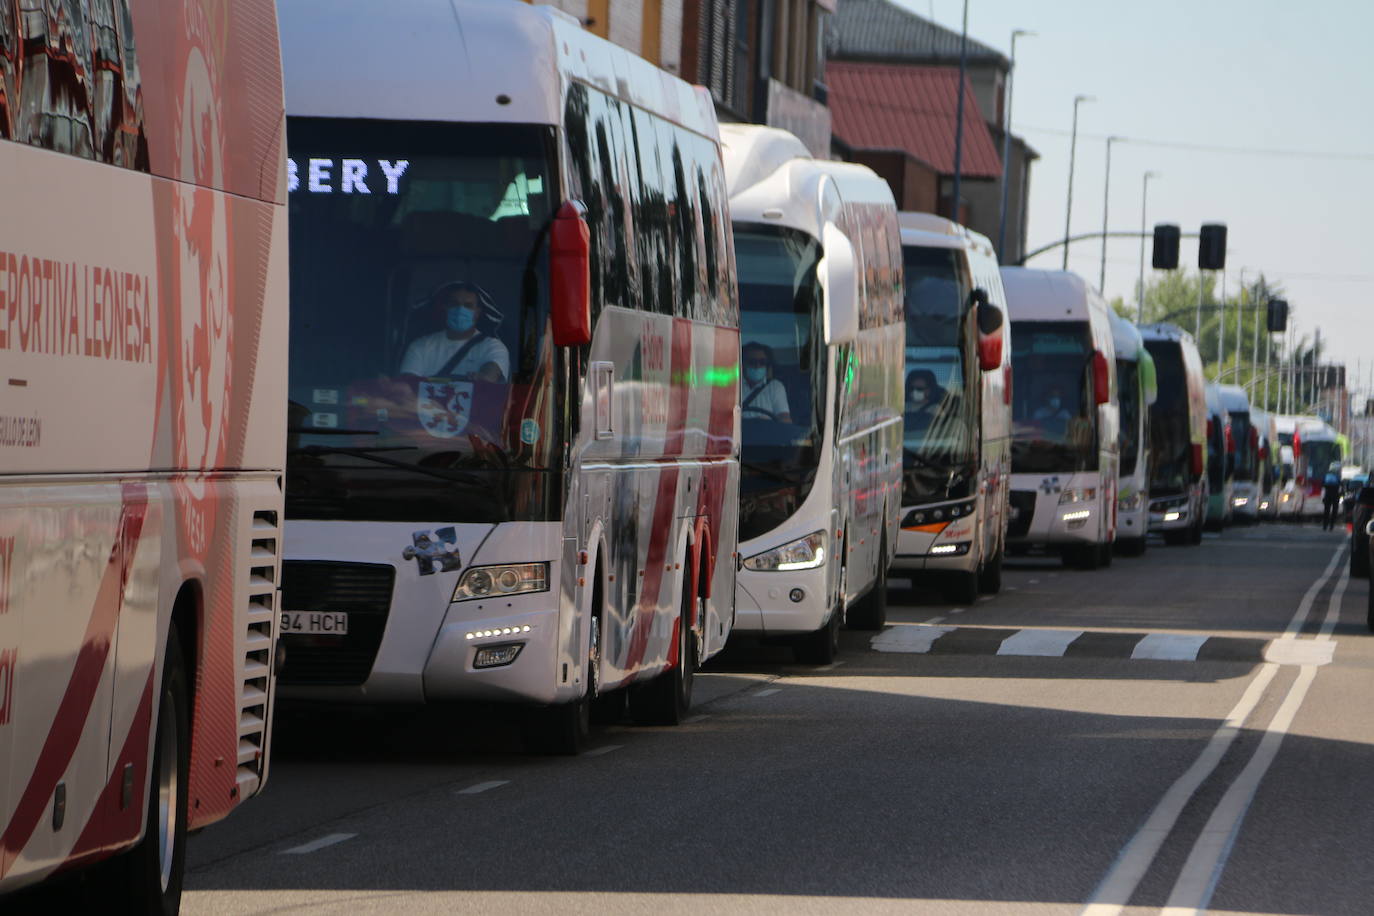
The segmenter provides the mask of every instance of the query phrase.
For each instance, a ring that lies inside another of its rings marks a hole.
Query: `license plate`
[[[295,633],[307,634],[346,635],[348,631],[348,612],[312,611],[283,611],[281,615],[281,631],[288,634]]]

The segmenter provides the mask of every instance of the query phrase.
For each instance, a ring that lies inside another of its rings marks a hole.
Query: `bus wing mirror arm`
[[[969,298],[975,310],[978,333],[978,352],[979,366],[982,371],[993,371],[1001,368],[1003,357],[1003,329],[1005,318],[1002,310],[991,303],[985,290],[980,287],[974,289]]]

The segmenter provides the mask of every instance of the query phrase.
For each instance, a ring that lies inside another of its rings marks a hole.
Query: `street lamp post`
[[[963,9],[963,27],[960,44],[960,57],[955,142],[952,211],[950,218],[955,222],[960,222],[959,210],[961,190],[963,128],[965,101],[965,78],[967,62],[968,0],[964,0]]]
[[[1032,31],[1019,29],[1012,32],[1010,43],[1010,63],[1006,93],[1006,102],[1003,128],[1004,132],[1002,164],[1002,187],[1001,208],[999,222],[998,253],[1003,263],[1010,263],[1011,259],[1006,257],[1005,242],[1009,195],[1011,135],[1012,91],[1014,86],[1016,57],[1016,41],[1018,37],[1033,37],[1036,33]]]
[[[1074,100],[1073,117],[1071,137],[1071,148],[1066,205],[1066,217],[1065,240],[1062,265],[1063,269],[1067,271],[1070,245],[1068,240],[1071,234],[1071,217],[1074,173],[1076,150],[1076,142],[1078,119],[1078,109],[1080,104],[1085,101],[1094,101],[1093,96],[1083,95],[1075,95]]]
[[[1121,141],[1123,138],[1116,136],[1109,136],[1106,141],[1106,153],[1104,187],[1104,195],[1103,218],[1099,291],[1105,295],[1105,270],[1107,246],[1111,157],[1112,143]]]
[[[1160,177],[1160,173],[1153,171],[1146,171],[1143,176],[1142,189],[1139,286],[1138,291],[1137,326],[1141,325],[1143,318],[1143,303],[1145,290],[1144,283],[1145,239],[1146,217],[1146,206],[1149,180],[1154,177]]]

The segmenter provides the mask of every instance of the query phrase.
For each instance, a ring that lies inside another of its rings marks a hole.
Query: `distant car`
[[[1374,486],[1366,485],[1357,492],[1353,502],[1351,537],[1350,575],[1353,578],[1369,578],[1371,566],[1369,560],[1370,539],[1367,527],[1374,518]]]

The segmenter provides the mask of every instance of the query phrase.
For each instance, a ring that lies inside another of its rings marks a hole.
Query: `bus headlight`
[[[1060,505],[1082,502],[1090,502],[1095,500],[1097,494],[1095,488],[1066,488],[1061,491],[1059,501]]]
[[[810,569],[822,566],[826,559],[826,532],[818,531],[804,537],[745,559],[743,563],[744,568],[755,571],[784,571]]]
[[[451,598],[453,602],[544,591],[548,590],[549,563],[535,563],[481,566],[469,568],[460,579]]]

